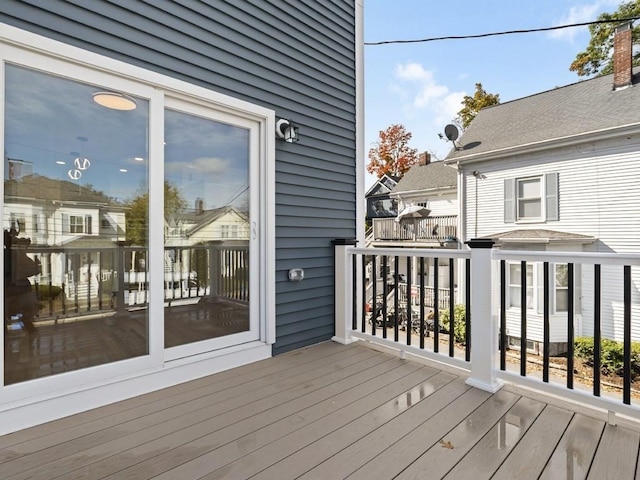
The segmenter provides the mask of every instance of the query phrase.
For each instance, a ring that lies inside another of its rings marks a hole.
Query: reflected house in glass
[[[88,295],[97,299],[101,281],[112,276],[115,268],[111,251],[106,259],[104,249],[110,249],[125,238],[125,218],[127,207],[90,187],[81,185],[67,180],[59,180],[36,174],[30,174],[6,180],[4,184],[5,205],[4,210],[5,223],[16,229],[19,238],[28,239],[30,246],[28,255],[40,262],[41,272],[35,280],[40,284],[60,288],[66,297],[70,298],[79,294],[84,298]]]
[[[165,281],[169,290],[169,283],[180,282],[202,283],[204,274],[197,269],[199,252],[210,250],[239,249],[244,251],[248,248],[249,240],[249,224],[248,217],[235,207],[229,206],[205,210],[203,200],[198,199],[194,211],[177,213],[165,221]],[[224,254],[220,258],[219,274],[225,278],[233,275],[232,266]]]

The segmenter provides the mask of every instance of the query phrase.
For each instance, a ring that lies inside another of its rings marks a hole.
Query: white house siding
[[[599,252],[640,253],[640,170],[637,165],[640,160],[640,136],[634,136],[589,143],[560,149],[483,162],[477,162],[465,167],[464,180],[466,188],[466,214],[464,220],[467,238],[481,237],[517,229],[546,229],[592,236],[598,240],[594,243],[583,247],[584,251]],[[559,221],[529,223],[525,222],[504,223],[504,179],[540,175],[557,171],[559,178]],[[622,267],[608,267],[602,266],[602,333],[604,337],[622,340]],[[581,273],[581,293],[582,329],[576,334],[593,335],[593,266],[585,266]],[[640,342],[640,271],[632,268],[632,339]],[[542,334],[541,322],[533,314],[528,324],[528,338],[537,340]],[[566,320],[559,324],[552,320],[552,342],[566,336]],[[519,332],[519,310],[513,309],[508,314],[509,332]],[[556,246],[554,250],[580,250],[575,246]],[[473,170],[482,173],[479,178],[473,175]]]
[[[458,215],[458,210],[457,197],[456,192],[430,197],[428,201],[428,207],[431,211],[430,215],[435,216]]]

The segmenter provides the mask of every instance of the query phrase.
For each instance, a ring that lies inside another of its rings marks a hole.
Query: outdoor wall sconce
[[[290,281],[295,282],[299,282],[303,280],[304,278],[304,270],[300,268],[296,268],[294,269],[290,269],[288,273],[288,277]]]
[[[98,104],[107,108],[115,110],[128,111],[136,109],[137,105],[135,99],[127,95],[121,93],[104,91],[102,92],[97,92],[93,93],[93,100]]]
[[[291,120],[285,119],[279,119],[276,124],[276,136],[282,139],[286,142],[291,143],[296,143],[299,139],[298,126],[294,124]]]

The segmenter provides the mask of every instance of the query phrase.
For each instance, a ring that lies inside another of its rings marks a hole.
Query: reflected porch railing
[[[27,277],[39,306],[34,322],[102,312],[146,307],[148,300],[148,274],[145,249],[135,246],[122,245],[109,248],[65,248],[30,246],[20,248],[39,265],[40,274]],[[214,296],[245,302],[249,301],[248,246],[199,245],[186,247],[166,247],[164,254],[164,299],[167,304],[182,300],[195,301],[203,297]],[[5,298],[5,322],[11,323],[11,318],[19,318],[22,314],[19,303]],[[11,281],[5,276],[5,295],[10,294],[6,284]]]

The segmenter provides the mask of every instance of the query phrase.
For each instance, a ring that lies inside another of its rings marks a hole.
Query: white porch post
[[[492,290],[493,280],[491,259],[494,242],[486,239],[473,239],[465,243],[471,248],[471,301],[470,305],[471,333],[471,374],[466,383],[477,388],[494,393],[502,387],[503,382],[496,378],[497,362],[497,344],[498,334],[497,321],[492,316]]]
[[[357,295],[354,296],[354,283],[358,284],[357,279],[353,278],[351,257],[347,253],[347,248],[356,244],[355,239],[337,239],[331,242],[334,246],[334,301],[335,333],[331,340],[339,343],[348,344],[358,340],[351,337],[349,333],[352,328],[352,324],[354,315],[354,305],[357,305]]]

